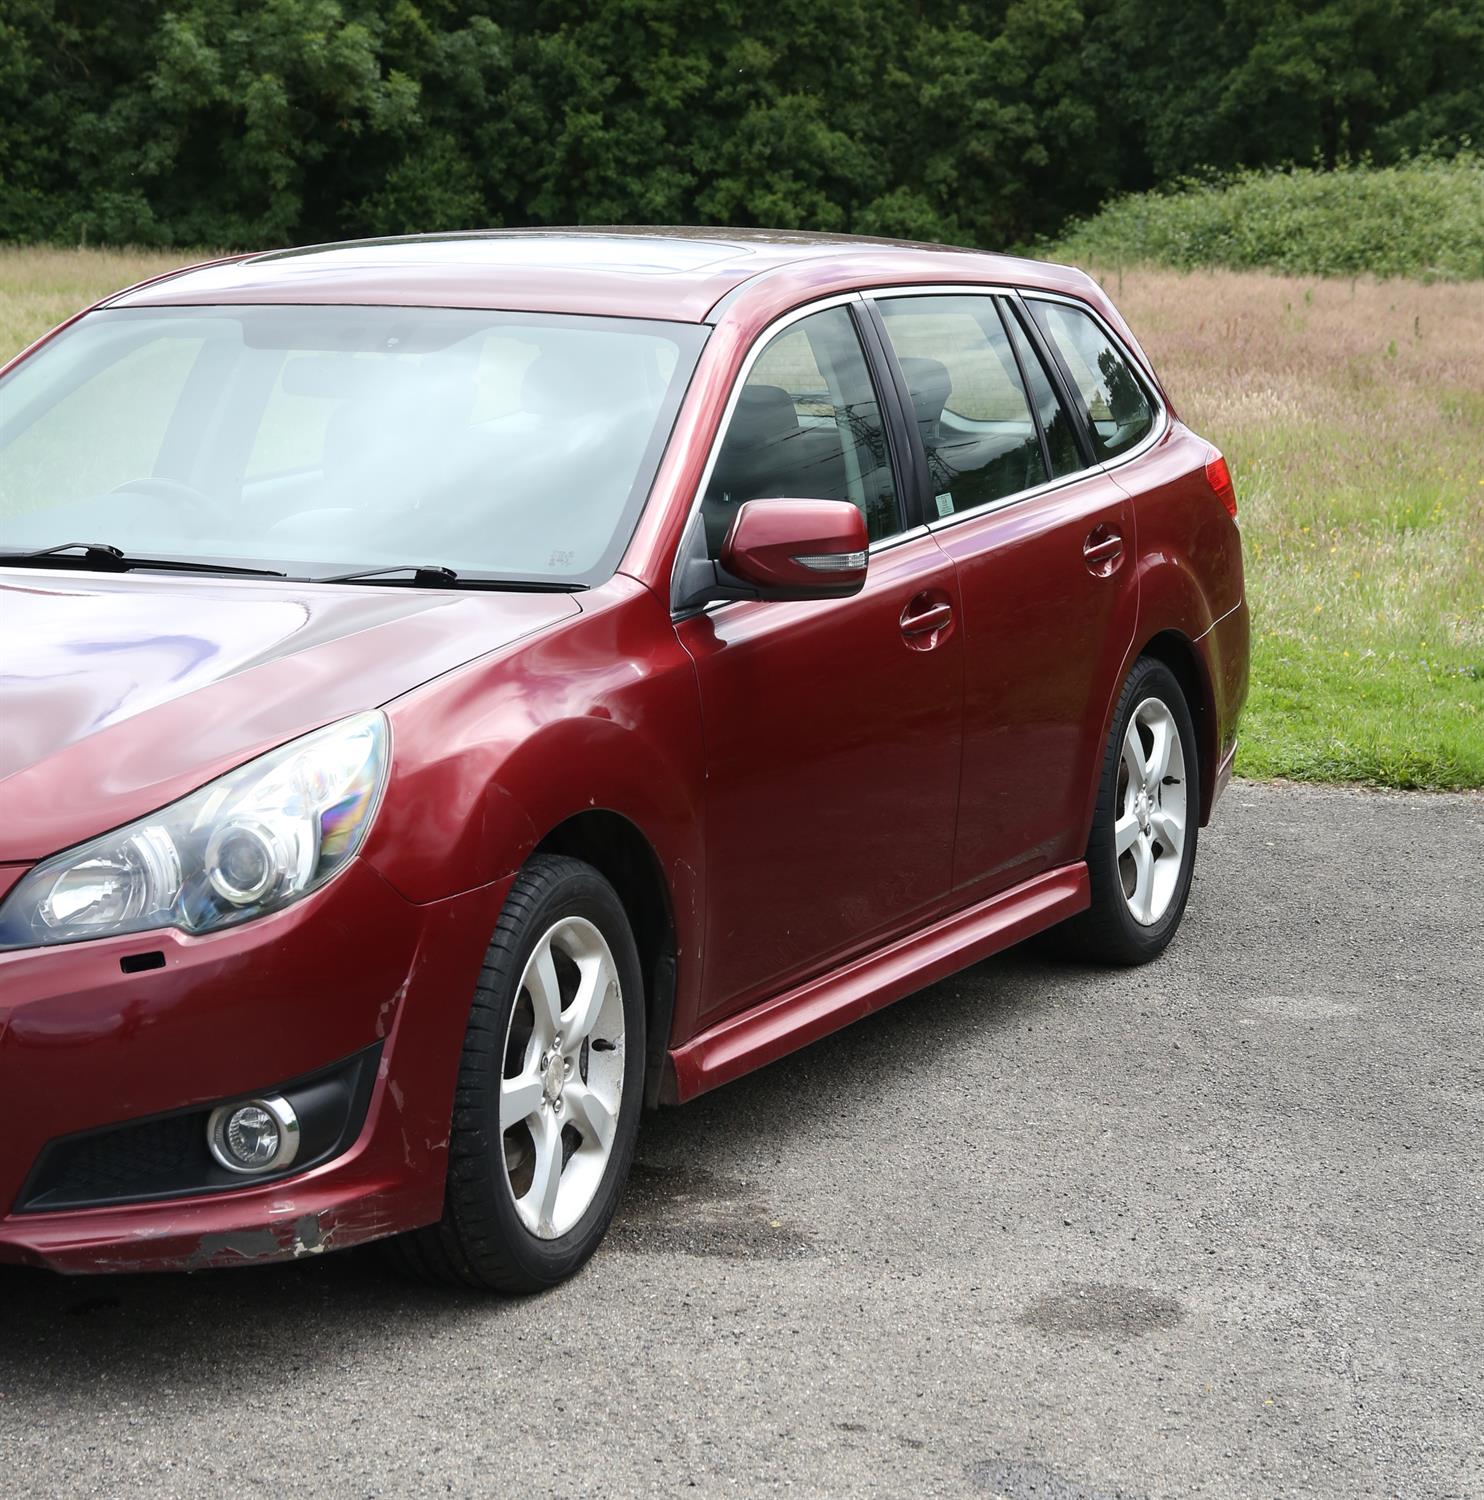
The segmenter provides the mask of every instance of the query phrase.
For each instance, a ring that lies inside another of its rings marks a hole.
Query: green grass
[[[1300,275],[1410,277],[1424,280],[1484,278],[1484,156],[1467,155],[1449,160],[1421,160],[1385,169],[1361,166],[1334,171],[1251,172],[1215,183],[1185,182],[1172,189],[1122,197],[1065,233],[1051,251],[1052,257],[1083,264],[1242,269],[1263,268]]]
[[[1106,271],[1104,279],[1146,346],[1184,420],[1223,449],[1233,468],[1240,501],[1253,620],[1253,680],[1238,760],[1240,774],[1431,788],[1484,787],[1484,283],[1306,279],[1248,272],[1145,270]],[[0,248],[0,360],[88,300],[174,262],[169,255]]]

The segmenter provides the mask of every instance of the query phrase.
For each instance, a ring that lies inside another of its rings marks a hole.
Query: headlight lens
[[[269,752],[150,816],[36,865],[0,905],[0,949],[63,943],[169,926],[194,934],[211,931],[281,908],[326,882],[353,857],[371,824],[385,780],[389,734],[385,716],[378,711],[354,716]]]

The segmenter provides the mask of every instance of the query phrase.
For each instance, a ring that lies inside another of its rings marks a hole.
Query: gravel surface
[[[441,1294],[394,1280],[370,1251],[239,1273],[68,1281],[32,1272],[0,1271],[0,1492],[16,1495],[195,1495],[612,1494],[666,1491],[996,1495],[1018,1500],[1207,1496],[1484,1496],[1484,798],[1381,795],[1236,783],[1203,841],[1192,902],[1175,949],[1150,969],[1101,973],[1018,953],[992,960],[751,1078],[646,1123],[635,1178],[609,1242],[574,1285],[524,1303]]]

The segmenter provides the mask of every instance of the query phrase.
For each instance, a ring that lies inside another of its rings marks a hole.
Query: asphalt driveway
[[[1107,974],[1016,953],[985,963],[748,1080],[646,1123],[637,1174],[610,1242],[574,1285],[525,1303],[447,1296],[397,1281],[370,1252],[226,1274],[75,1281],[0,1270],[0,1493],[19,1495],[613,1494],[669,1490],[998,1495],[1017,1500],[1200,1496],[1484,1496],[1484,801],[1236,785],[1203,843],[1191,908],[1176,948],[1149,970]]]

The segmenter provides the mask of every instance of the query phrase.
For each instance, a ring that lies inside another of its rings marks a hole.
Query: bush
[[[1097,265],[1151,264],[1186,270],[1199,267],[1262,268],[1303,275],[1348,276],[1363,274],[1431,279],[1484,278],[1484,156],[1465,154],[1449,160],[1419,159],[1392,167],[1349,166],[1330,173],[1306,169],[1244,173],[1222,182],[1182,181],[1172,189],[1122,197],[1075,226],[1049,249],[1057,258]]]

